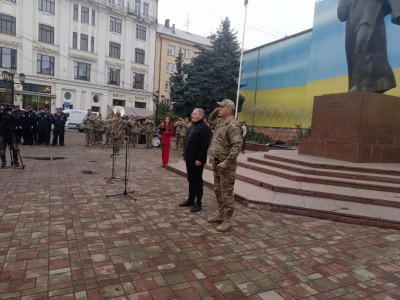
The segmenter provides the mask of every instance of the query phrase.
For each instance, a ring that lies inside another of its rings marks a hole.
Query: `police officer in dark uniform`
[[[37,144],[40,145],[44,142],[47,147],[49,145],[48,138],[49,140],[48,136],[50,135],[49,128],[49,124],[51,127],[51,118],[48,113],[47,115],[45,112],[45,108],[41,108],[40,113],[36,116],[37,122],[37,126],[38,140]]]
[[[32,134],[32,143],[37,143],[37,117],[36,110],[34,108],[30,107],[29,112],[31,113],[33,121]]]
[[[55,115],[53,116],[52,123],[54,125],[52,146],[56,146],[59,137],[59,140],[60,146],[64,146],[64,138],[65,130],[66,118],[67,120],[66,115],[62,113],[62,109],[59,109]]]
[[[17,119],[19,124],[20,114],[21,116],[20,106],[18,105],[14,105],[12,108],[12,115],[14,115]],[[22,135],[22,127],[19,126],[15,131],[15,135],[17,144],[21,143]]]
[[[33,123],[33,119],[32,115],[29,111],[30,106],[28,106],[24,108],[24,112],[20,115],[20,119],[19,122],[22,127],[22,133],[24,142],[23,145],[31,145],[32,143],[32,135]]]
[[[51,132],[51,126],[53,117],[51,113],[49,113],[49,110],[46,106],[45,110],[45,114],[47,114],[50,120],[50,123],[48,125],[48,135],[47,135],[45,140],[45,144],[48,145],[50,144]]]
[[[12,106],[5,106],[1,112],[0,110],[0,148],[1,168],[5,168],[6,164],[6,145],[9,144],[12,151],[13,157],[13,163],[15,167],[19,167],[17,147],[15,136],[15,130],[18,126],[18,120],[15,115],[12,115]]]

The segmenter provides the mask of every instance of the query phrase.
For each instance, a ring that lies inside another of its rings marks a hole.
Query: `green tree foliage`
[[[171,108],[170,105],[164,103],[160,103],[158,106],[158,111],[157,116],[158,120],[158,124],[155,125],[159,126],[161,123],[161,121],[166,120],[164,119],[168,116],[169,117],[171,122],[175,122],[178,118],[174,113]]]
[[[237,89],[237,80],[240,64],[240,47],[237,39],[237,35],[230,27],[230,20],[227,18],[221,22],[220,28],[217,31],[217,37],[212,43],[213,48],[210,50],[202,47],[198,47],[199,51],[196,57],[192,59],[191,64],[186,64],[182,65],[182,59],[178,57],[176,61],[177,65],[177,72],[170,78],[172,85],[171,92],[171,100],[175,102],[174,111],[180,116],[189,116],[192,110],[197,107],[204,109],[207,115],[213,111],[217,106],[217,102],[227,99],[236,101]],[[241,106],[244,101],[244,97],[240,95],[238,111],[241,111]]]

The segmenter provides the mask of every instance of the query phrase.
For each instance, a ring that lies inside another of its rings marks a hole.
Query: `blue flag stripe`
[[[244,5],[247,5],[248,4],[248,0],[245,0],[244,3]]]

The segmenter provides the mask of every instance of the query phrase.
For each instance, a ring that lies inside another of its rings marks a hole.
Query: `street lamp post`
[[[159,91],[156,91],[153,95],[153,101],[156,105],[156,114],[155,123],[157,127],[158,125],[158,110],[159,106],[158,108],[159,100]]]
[[[17,70],[16,70],[15,66],[13,66],[9,68],[9,72],[7,71],[3,71],[2,73],[2,77],[5,82],[9,82],[11,85],[11,103],[13,106],[14,102],[14,75],[15,75]],[[25,82],[25,75],[22,73],[19,74],[19,79],[22,84]]]

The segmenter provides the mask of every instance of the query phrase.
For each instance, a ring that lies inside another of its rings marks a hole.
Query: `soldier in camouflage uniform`
[[[105,127],[105,134],[106,138],[105,145],[106,148],[110,147],[111,139],[111,135],[110,131],[111,125],[106,122],[102,122]],[[109,120],[113,118],[114,116],[114,114],[110,114],[107,116],[107,120]]]
[[[189,120],[189,119],[190,118],[186,117],[183,123],[181,133],[180,149],[183,149],[186,141],[186,133],[188,129],[192,124]],[[181,155],[183,155],[183,150],[182,150]]]
[[[100,114],[96,116],[95,116],[93,124],[93,129],[94,141],[94,145],[95,145],[101,142],[99,141],[100,133],[100,132],[102,124],[101,115]]]
[[[183,129],[183,125],[182,118],[180,118],[179,117],[178,122],[175,123],[175,128],[176,146],[176,150],[181,149],[182,149],[182,138],[181,134]]]
[[[235,105],[233,101],[226,99],[221,102],[217,102],[220,106],[211,113],[209,120],[214,132],[210,152],[210,162],[213,166],[214,180],[214,190],[217,198],[218,206],[218,215],[208,218],[206,222],[213,223],[222,223],[215,230],[222,232],[228,231],[231,228],[232,216],[234,212],[234,190],[235,176],[237,165],[237,157],[241,151],[242,138],[241,129],[238,123],[234,118]]]
[[[86,116],[83,119],[84,129],[86,142],[86,146],[87,146],[91,147],[94,142],[93,131],[94,125],[94,121],[95,117],[92,113],[92,111],[93,110],[89,109],[86,111],[88,112]]]
[[[114,153],[119,154],[120,145],[121,146],[126,135],[126,127],[130,125],[131,121],[127,120],[122,120],[121,117],[121,113],[117,112],[114,118],[110,119],[104,121],[104,124],[109,124],[110,126],[110,133],[112,134],[114,146]]]
[[[137,146],[136,145],[138,141],[139,125],[134,116],[131,116],[130,120],[131,122],[131,129],[130,142],[133,146]]]
[[[146,142],[146,148],[151,148],[152,146],[152,141],[154,133],[155,127],[156,126],[154,120],[153,122],[151,115],[145,123]]]

